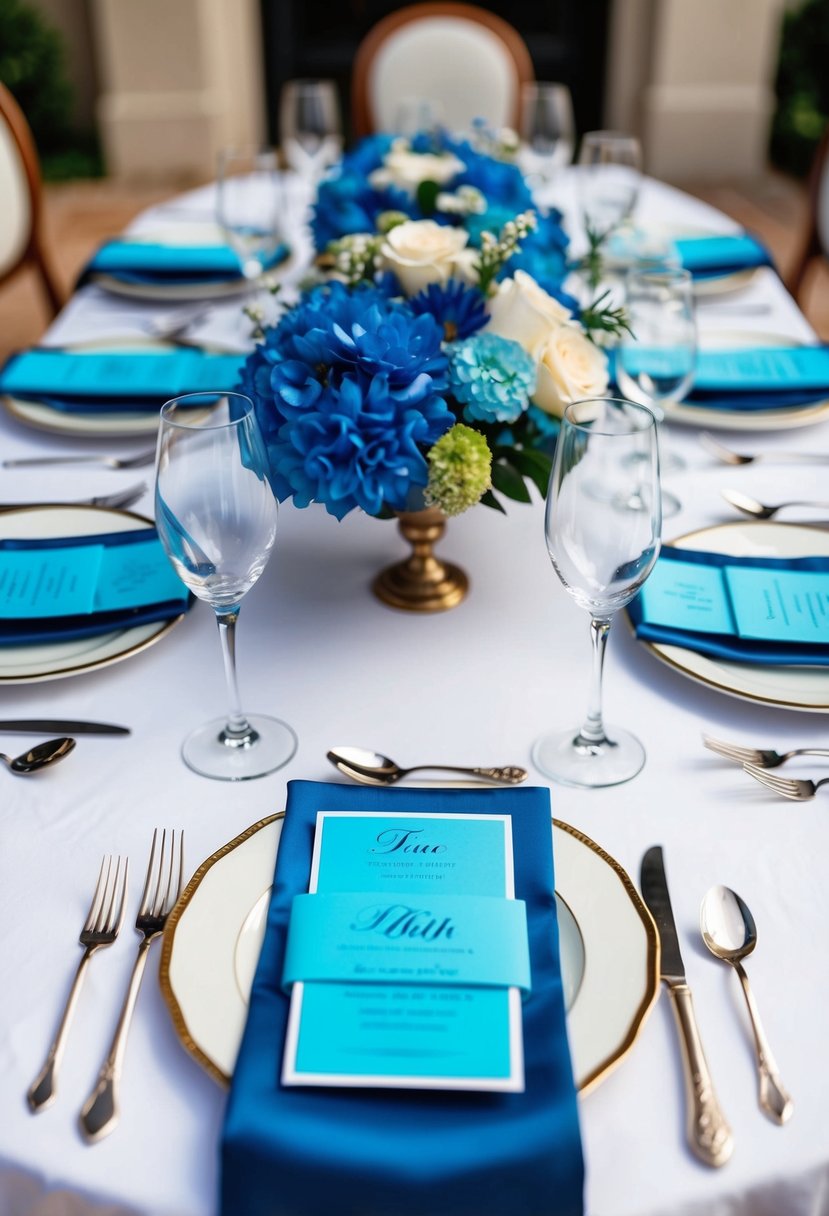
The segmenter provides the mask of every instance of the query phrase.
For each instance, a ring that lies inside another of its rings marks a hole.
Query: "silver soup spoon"
[[[59,737],[39,744],[16,758],[0,753],[0,760],[4,761],[12,772],[18,775],[28,775],[59,761],[69,754],[76,746],[75,738],[65,737]]]
[[[413,772],[424,770],[447,772],[470,776],[498,784],[514,785],[525,781],[528,775],[526,770],[516,766],[494,767],[464,767],[440,765],[419,765],[408,768],[402,768],[389,758],[368,750],[352,747],[338,747],[328,751],[327,758],[340,772],[356,781],[373,785],[391,785]]]
[[[794,500],[772,505],[763,503],[756,499],[739,491],[727,489],[721,491],[723,498],[732,506],[744,514],[759,519],[770,519],[783,509],[796,506],[814,509],[829,510],[829,502]]]
[[[702,902],[700,913],[700,926],[704,943],[714,956],[732,965],[740,978],[753,1030],[759,1082],[759,1103],[763,1111],[775,1122],[782,1125],[790,1118],[793,1108],[792,1099],[782,1084],[776,1064],[761,1024],[755,1000],[741,961],[754,950],[757,940],[756,926],[750,910],[741,898],[728,887],[717,885],[709,889]]]

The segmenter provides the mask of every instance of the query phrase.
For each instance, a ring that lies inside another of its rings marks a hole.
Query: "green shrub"
[[[59,33],[45,22],[39,12],[21,0],[2,0],[0,7],[0,79],[11,91],[26,116],[41,154],[63,150],[70,137],[73,94],[66,72],[64,47]]]
[[[778,104],[772,127],[771,158],[777,166],[797,176],[805,176],[808,172],[823,129],[829,119],[829,0],[805,0],[804,4],[785,13],[776,85]]]

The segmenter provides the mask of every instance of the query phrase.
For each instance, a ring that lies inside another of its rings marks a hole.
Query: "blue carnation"
[[[518,343],[491,333],[480,333],[451,347],[449,371],[451,390],[464,407],[463,414],[467,422],[510,423],[516,421],[527,407],[536,382],[536,368],[533,360]]]
[[[266,334],[264,342],[247,358],[242,370],[242,391],[252,397],[269,454],[269,478],[278,499],[292,498],[299,507],[318,500],[338,519],[355,507],[376,515],[384,504],[402,510],[412,486],[425,486],[429,472],[420,448],[429,448],[456,420],[443,395],[448,387],[448,360],[441,347],[441,328],[431,315],[415,315],[404,301],[389,299],[381,289],[369,286],[351,290],[336,283],[313,289]]]
[[[466,339],[482,328],[489,320],[484,297],[479,288],[469,286],[458,280],[449,279],[445,284],[432,283],[408,301],[409,305],[414,314],[430,314],[440,326],[447,341]]]

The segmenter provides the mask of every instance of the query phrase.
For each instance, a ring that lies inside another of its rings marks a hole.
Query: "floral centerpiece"
[[[503,510],[502,497],[530,502],[529,481],[545,494],[558,418],[571,400],[604,393],[608,385],[607,356],[590,338],[594,330],[612,331],[624,322],[620,314],[600,305],[581,312],[561,286],[568,271],[567,241],[557,212],[540,213],[516,165],[442,133],[405,141],[377,135],[361,142],[319,188],[311,223],[318,256],[316,280],[263,336],[243,368],[242,389],[253,398],[269,452],[271,481],[276,496],[302,507],[317,501],[339,519],[356,507],[378,518],[431,506],[449,517],[480,503]]]

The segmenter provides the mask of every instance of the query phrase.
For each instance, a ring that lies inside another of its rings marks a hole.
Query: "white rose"
[[[452,276],[459,258],[468,240],[468,234],[461,229],[443,226],[432,220],[402,222],[389,231],[380,251],[383,268],[391,270],[397,277],[406,295],[412,296],[433,282],[444,283]]]
[[[545,411],[557,417],[561,417],[566,406],[573,401],[601,396],[607,391],[609,380],[606,356],[589,340],[577,324],[563,324],[555,330],[539,354],[538,377],[534,400]]]
[[[413,153],[406,147],[393,147],[384,160],[383,167],[372,172],[369,177],[370,182],[376,189],[394,185],[414,196],[421,181],[432,181],[440,185],[444,185],[463,171],[465,167],[464,163],[451,154]]]
[[[496,294],[490,302],[490,320],[486,328],[490,332],[517,342],[536,359],[553,331],[571,318],[571,312],[540,287],[530,275],[518,269],[514,276],[501,282]]]

